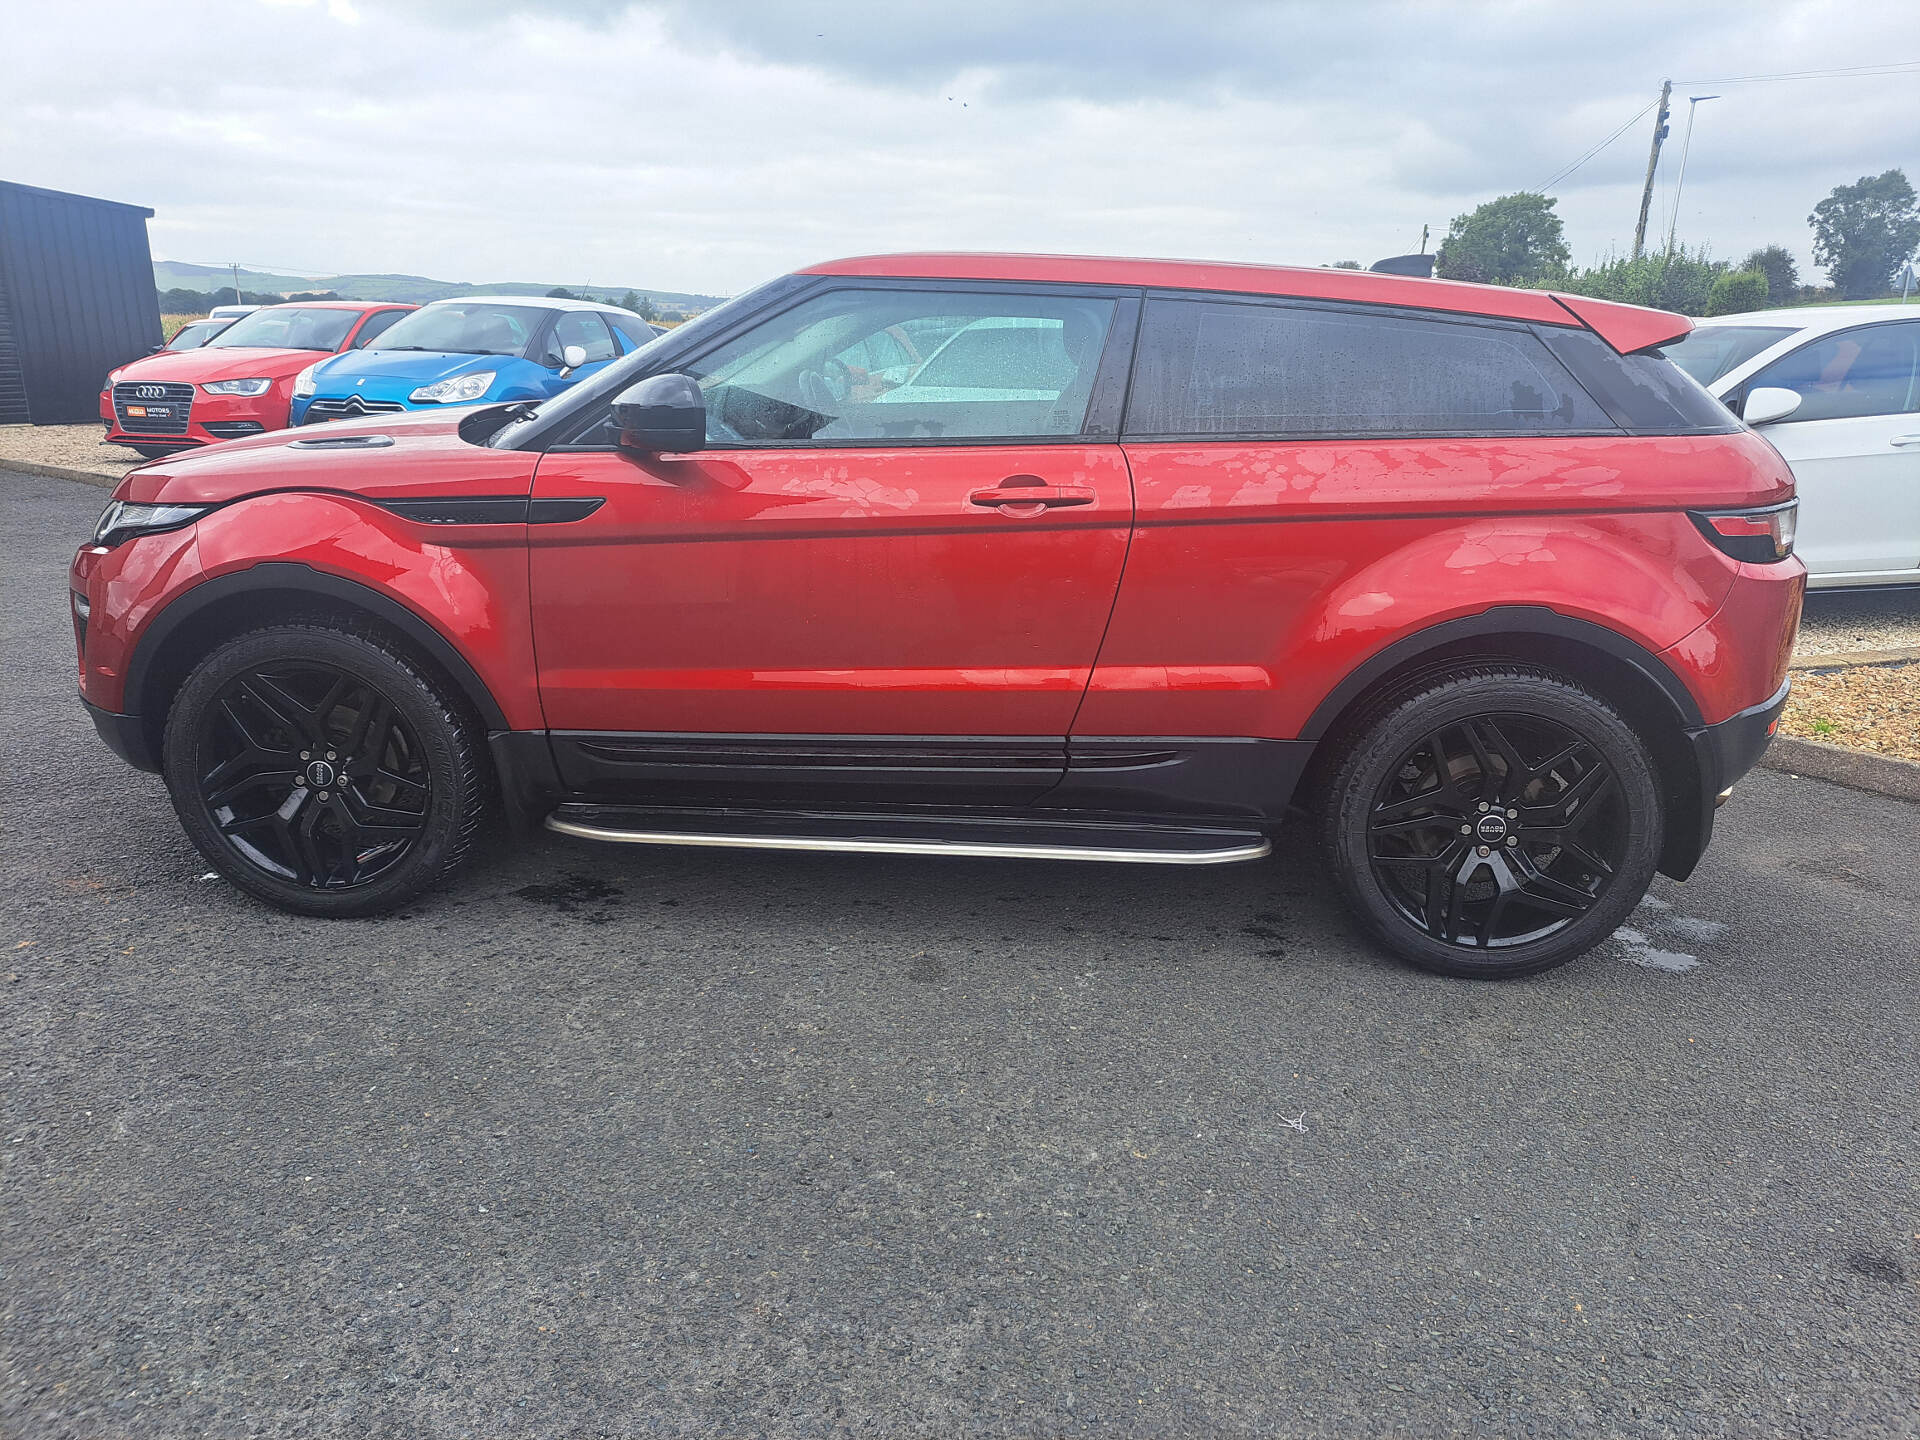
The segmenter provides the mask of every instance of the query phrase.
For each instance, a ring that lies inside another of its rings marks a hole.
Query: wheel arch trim
[[[125,692],[128,711],[145,717],[150,714],[149,688],[154,682],[154,663],[181,631],[213,606],[240,596],[273,592],[308,595],[356,608],[395,628],[439,666],[478,713],[486,730],[497,731],[510,728],[504,713],[483,679],[449,639],[415,610],[393,596],[356,581],[294,561],[269,561],[199,582],[178,596],[152,619],[138,640],[128,668]]]
[[[1352,670],[1333,687],[1308,718],[1299,738],[1318,741],[1352,704],[1391,673],[1430,654],[1468,641],[1515,633],[1588,645],[1635,669],[1672,703],[1675,719],[1683,729],[1695,729],[1705,723],[1698,702],[1677,674],[1655,653],[1614,629],[1539,606],[1506,605],[1423,628],[1382,648]]]

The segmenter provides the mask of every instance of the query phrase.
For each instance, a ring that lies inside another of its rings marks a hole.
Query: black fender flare
[[[1408,635],[1375,653],[1341,680],[1312,712],[1299,738],[1318,741],[1351,703],[1389,673],[1430,653],[1490,635],[1518,633],[1584,644],[1601,651],[1633,668],[1665,695],[1673,707],[1675,723],[1683,730],[1698,729],[1704,722],[1696,700],[1675,672],[1654,653],[1613,629],[1538,606],[1507,605],[1437,624]]]

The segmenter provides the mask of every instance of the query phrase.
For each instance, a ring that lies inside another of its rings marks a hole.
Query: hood
[[[254,436],[169,456],[129,472],[114,493],[116,498],[144,503],[220,503],[271,492],[316,491],[362,495],[373,499],[442,495],[522,495],[530,492],[537,453],[495,450],[460,439],[460,423],[481,407],[461,407],[376,416]],[[336,443],[354,436],[383,437],[392,443],[361,448]]]
[[[466,353],[369,349],[343,353],[317,372],[315,395],[338,399],[356,393],[388,399],[403,388],[406,393],[427,384],[481,370],[498,370],[519,360],[515,355],[483,355]]]
[[[136,360],[119,369],[119,381],[196,383],[243,378],[283,378],[293,376],[310,364],[327,359],[333,352],[270,348],[209,346],[187,351],[164,352]]]

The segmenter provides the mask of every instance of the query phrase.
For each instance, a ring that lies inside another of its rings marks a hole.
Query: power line
[[[1741,76],[1680,80],[1675,83],[1685,86],[1712,84],[1732,84],[1908,73],[1920,69],[1920,60],[1899,62],[1884,62],[1874,65],[1820,69]]]
[[[1550,180],[1536,188],[1541,193],[1546,192],[1569,176],[1619,138],[1658,104],[1657,100],[1645,106],[1608,136],[1553,176]]]

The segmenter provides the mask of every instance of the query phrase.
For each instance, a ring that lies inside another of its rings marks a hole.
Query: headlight
[[[496,378],[496,371],[480,371],[448,379],[418,388],[408,397],[415,402],[451,404],[475,401],[484,397]]]
[[[292,390],[292,395],[297,398],[311,397],[316,391],[316,373],[319,361],[302,370],[295,379]]]
[[[178,529],[193,522],[214,507],[206,505],[146,504],[112,501],[102,514],[94,532],[93,544],[111,547],[135,537]]]
[[[270,389],[273,382],[271,378],[248,378],[201,383],[200,387],[205,393],[251,397],[256,397],[264,394]]]

